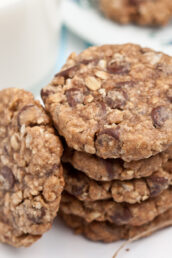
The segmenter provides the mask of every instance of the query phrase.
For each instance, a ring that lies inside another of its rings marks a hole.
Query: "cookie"
[[[82,202],[77,199],[71,195],[64,193],[62,199],[60,206],[61,211],[66,214],[70,214],[82,217],[89,223],[93,221],[108,221],[117,225],[126,225],[126,224],[134,226],[140,226],[149,222],[159,215],[172,208],[172,189],[167,189],[162,194],[157,197],[148,200],[139,204],[117,203],[111,200],[98,201],[92,202]]]
[[[38,101],[35,101],[31,93],[18,89],[13,88],[0,91],[0,158],[0,241],[17,247],[22,246],[28,246],[34,242],[45,232],[49,230],[56,215],[58,210],[64,184],[62,167],[61,165],[62,145],[51,124],[49,117],[44,110]]]
[[[172,16],[172,4],[171,0],[100,0],[100,8],[105,15],[106,16],[113,20],[123,24],[133,23],[132,22],[142,25],[145,25],[162,26],[167,24],[171,18]]]
[[[172,209],[171,209],[160,215],[152,221],[149,223],[142,226],[137,226],[137,227],[125,225],[126,226],[117,226],[114,224],[107,222],[98,222],[86,223],[85,220],[77,216],[73,215],[67,215],[63,213],[60,214],[63,220],[66,224],[68,226],[75,230],[75,233],[84,235],[89,239],[93,241],[102,241],[108,243],[113,242],[124,239],[130,239],[139,235],[142,234],[139,238],[148,236],[156,231],[168,226],[172,225]]]
[[[172,160],[169,160],[168,162],[164,164],[164,168],[165,170],[170,172],[171,174],[172,172]]]
[[[47,110],[50,114],[60,135],[64,137],[68,146],[76,150],[93,154],[103,158],[120,158],[128,162],[148,158],[167,149],[172,143],[172,94],[171,90],[172,72],[172,58],[162,53],[158,52],[132,44],[124,45],[108,45],[90,48],[78,55],[72,54],[68,59],[61,72],[57,74],[51,83],[43,89],[41,93]]]
[[[172,184],[172,173],[164,171],[162,169],[156,172],[151,176],[147,178],[141,179],[135,179],[128,181],[119,181],[115,180],[110,182],[101,182],[91,179],[81,172],[76,170],[71,166],[66,166],[65,164],[64,168],[65,186],[65,190],[70,194],[82,201],[95,201],[99,200],[112,199],[116,202],[125,202],[133,204],[135,203],[139,203],[148,199],[152,197],[158,196],[160,194]]]
[[[139,178],[146,177],[151,175],[162,167],[166,163],[169,158],[169,152],[161,153],[151,157],[150,158],[137,161],[126,162],[120,159],[103,159],[91,154],[80,152],[67,148],[66,147],[63,156],[63,162],[72,164],[71,165],[75,168],[85,173],[89,177],[95,180],[101,181],[124,180],[130,180],[134,178]]]

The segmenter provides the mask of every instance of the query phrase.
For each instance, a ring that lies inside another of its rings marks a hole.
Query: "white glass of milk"
[[[0,89],[11,87],[18,87],[28,89],[32,89],[44,82],[51,73],[57,60],[58,40],[60,28],[60,0],[0,0]]]

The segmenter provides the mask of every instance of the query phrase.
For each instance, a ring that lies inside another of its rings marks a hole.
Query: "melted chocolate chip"
[[[126,93],[127,92],[116,90],[115,89],[110,91],[109,90],[107,97],[106,96],[105,100],[108,106],[114,109],[116,108],[122,110],[125,106],[127,102],[128,97]]]
[[[120,130],[118,129],[120,129],[118,125],[115,129],[109,128],[102,130],[99,134],[99,135],[103,135],[106,134],[116,139],[116,140],[120,140]]]
[[[8,149],[6,145],[5,145],[3,149],[4,149],[4,153],[5,155],[9,155]]]
[[[91,63],[97,64],[99,60],[100,59],[97,58],[93,59],[85,59],[80,61],[80,65],[81,64],[87,65]]]
[[[129,223],[129,222],[132,217],[132,215],[128,207],[127,206],[121,207],[119,205],[119,209],[115,211],[114,215],[112,216],[111,217],[112,222],[118,225],[123,225]]]
[[[74,196],[78,196],[82,195],[84,191],[82,190],[84,190],[84,186],[82,186],[72,185],[72,193]]]
[[[84,99],[84,96],[80,89],[76,88],[72,88],[68,90],[65,93],[67,100],[68,104],[72,107],[74,107],[78,104],[81,103],[79,104],[83,103]]]
[[[163,106],[157,106],[159,107],[154,108],[151,113],[152,121],[153,119],[153,124],[155,128],[161,128],[164,124],[167,119],[168,121],[169,116],[169,112],[167,108]]]
[[[115,179],[116,175],[120,173],[118,172],[121,172],[122,169],[121,168],[120,162],[118,163],[119,162],[114,162],[114,159],[101,159],[102,162],[105,167],[106,170],[108,174],[108,178],[111,180]],[[115,161],[117,161],[116,159]]]
[[[52,90],[48,90],[42,89],[41,91],[41,95],[42,99],[45,98],[54,93]]]
[[[155,176],[151,176],[148,180],[147,178],[148,187],[149,185],[150,193],[151,197],[154,197],[161,193],[163,190],[167,188],[168,184],[168,179],[161,177]]]
[[[129,5],[133,5],[136,6],[145,1],[146,0],[127,0],[129,1]]]
[[[12,171],[9,167],[5,166],[1,168],[0,173],[0,189],[7,190],[8,190],[12,189],[15,183],[15,178]]]
[[[79,63],[71,67],[56,74],[55,77],[62,77],[66,80],[70,78],[73,78],[75,71],[76,73],[79,69],[81,64],[86,65],[88,65],[90,63],[94,63],[96,65],[98,63],[99,59],[97,58],[93,59],[84,59],[79,62],[77,62]]]
[[[33,105],[27,105],[23,107],[18,113],[17,117],[17,121],[18,127],[21,127],[22,123],[21,125],[21,114],[27,110],[35,106]]]
[[[107,70],[109,73],[122,75],[126,74],[130,72],[130,67],[128,63],[124,64],[126,63],[119,64],[115,62],[112,62],[107,65]]]
[[[75,65],[65,70],[61,71],[61,72],[56,74],[55,77],[64,77],[65,81],[66,80],[73,77],[74,73],[79,69],[79,65]]]

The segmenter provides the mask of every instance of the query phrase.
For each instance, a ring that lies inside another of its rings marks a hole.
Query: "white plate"
[[[26,249],[22,248],[16,249],[0,244],[0,258],[112,258],[113,255],[116,249],[120,246],[122,242],[115,243],[109,244],[96,243],[89,241],[82,237],[77,235],[74,235],[71,230],[64,226],[62,222],[58,218],[54,224],[52,230],[47,233],[36,243],[32,246]],[[156,233],[148,238],[140,240],[134,243],[127,246],[118,256],[120,258],[170,258],[172,257],[172,233],[171,228],[168,228]],[[130,249],[127,253],[126,248]]]
[[[123,26],[113,22],[103,17],[95,8],[90,5],[82,5],[81,2],[88,2],[85,0],[63,0],[63,12],[64,22],[71,30],[90,43],[97,45],[106,44],[120,44],[130,42],[139,44],[143,46],[147,46],[167,53],[172,55],[172,23],[165,27],[160,29],[156,29],[136,26],[132,25]]]

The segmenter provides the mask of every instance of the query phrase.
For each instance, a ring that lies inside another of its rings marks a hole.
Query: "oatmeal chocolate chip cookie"
[[[84,172],[87,176],[95,180],[101,181],[122,180],[130,180],[134,178],[139,178],[146,177],[151,175],[158,170],[165,164],[166,164],[170,154],[168,151],[158,154],[147,159],[136,161],[126,162],[121,159],[104,159],[100,158],[95,155],[89,154],[84,152],[80,152],[73,150],[69,148],[65,148],[65,151],[62,158],[64,163],[69,163],[75,168],[80,171]]]
[[[66,214],[71,214],[82,217],[89,223],[93,221],[108,221],[117,225],[126,225],[126,224],[134,226],[139,226],[149,222],[159,215],[172,208],[172,189],[166,190],[157,197],[153,198],[141,203],[137,204],[117,203],[111,200],[107,200],[90,202],[84,202],[80,201],[71,195],[70,195],[65,192],[62,197],[62,200],[60,206],[61,211]]]
[[[74,229],[76,234],[83,234],[89,239],[93,241],[102,241],[107,243],[109,242],[113,242],[124,239],[130,239],[141,234],[145,233],[144,237],[145,237],[153,233],[158,230],[168,226],[172,225],[172,209],[171,209],[160,215],[152,221],[150,223],[140,226],[130,226],[126,225],[124,226],[118,226],[114,224],[107,222],[96,222],[88,223],[83,219],[77,216],[73,215],[67,215],[63,213],[60,214],[66,225]],[[166,223],[166,226],[162,224]],[[149,234],[145,232],[149,231]]]
[[[50,119],[38,101],[35,101],[31,93],[18,89],[13,88],[0,91],[0,182],[0,241],[17,247],[22,246],[27,246],[31,244],[36,240],[46,231],[50,228],[58,210],[64,183],[62,169],[60,161],[63,149],[60,141],[51,125]]]
[[[65,139],[69,147],[71,147],[76,150],[94,154],[103,158],[121,158],[126,161],[138,160],[148,158],[153,155],[166,150],[172,143],[172,103],[171,99],[172,63],[172,58],[162,53],[158,52],[132,44],[124,45],[107,45],[99,47],[93,47],[86,50],[79,55],[72,54],[67,61],[61,72],[57,74],[51,83],[41,91],[42,96],[47,110],[50,114],[58,131]]]
[[[147,178],[141,179],[134,179],[130,181],[119,181],[115,180],[110,182],[102,182],[91,179],[81,172],[76,170],[72,166],[64,166],[65,189],[69,194],[73,195],[77,198],[82,201],[92,201],[109,199],[113,198],[117,202],[138,203],[146,200],[152,197],[158,196],[160,194],[172,184],[172,174],[162,170],[162,169],[156,172],[151,176]]]
[[[100,8],[105,15],[106,16],[113,20],[123,24],[127,24],[133,22],[142,25],[146,25],[161,26],[166,25],[171,18],[172,16],[172,4],[171,0],[100,0]]]

